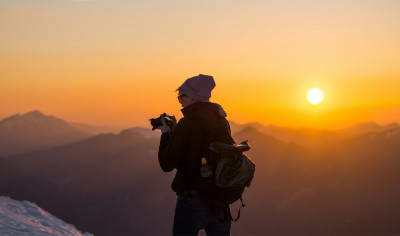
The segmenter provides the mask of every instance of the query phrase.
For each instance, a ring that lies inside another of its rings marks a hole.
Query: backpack
[[[198,116],[189,118],[201,129],[204,137],[202,145],[202,149],[201,158],[205,157],[211,168],[212,174],[211,178],[206,178],[198,177],[196,180],[196,187],[202,197],[213,202],[214,205],[229,205],[239,200],[242,202],[241,208],[245,206],[242,199],[242,195],[246,187],[250,187],[255,171],[255,165],[243,152],[250,150],[247,140],[237,145],[234,141],[229,131],[229,125],[224,117],[218,117],[221,119],[216,124],[212,124],[205,119]],[[238,216],[235,220],[230,216],[231,220],[237,221],[240,216],[240,208]]]

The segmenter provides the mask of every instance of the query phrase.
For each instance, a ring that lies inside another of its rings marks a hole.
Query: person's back
[[[200,230],[204,229],[208,235],[229,235],[231,224],[228,205],[217,206],[213,205],[211,201],[206,200],[199,191],[197,183],[201,175],[200,170],[203,164],[202,159],[206,137],[204,128],[217,129],[223,129],[230,133],[229,124],[225,118],[226,114],[222,108],[217,104],[208,102],[211,95],[211,91],[215,86],[215,82],[211,76],[201,75],[187,79],[178,90],[179,94],[178,99],[182,106],[183,117],[176,126],[171,128],[162,120],[164,126],[160,127],[162,133],[159,150],[159,162],[162,169],[167,172],[171,171],[176,168],[177,172],[172,184],[172,189],[178,194],[174,218],[173,235],[197,235]]]

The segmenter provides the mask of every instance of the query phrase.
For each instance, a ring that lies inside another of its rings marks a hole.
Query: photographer
[[[209,199],[204,198],[200,191],[196,180],[202,177],[200,173],[202,166],[202,156],[206,135],[203,131],[202,127],[220,128],[230,133],[229,123],[226,119],[226,114],[220,105],[209,102],[211,96],[211,92],[215,86],[215,82],[212,76],[201,75],[187,79],[178,89],[178,100],[182,107],[183,118],[177,123],[174,117],[161,118],[162,126],[158,127],[162,132],[160,143],[158,156],[160,165],[163,171],[169,172],[176,168],[177,170],[176,175],[172,183],[172,189],[176,192],[177,196],[173,227],[173,235],[197,235],[202,228],[209,235],[230,235],[231,222],[229,216],[229,205],[214,206]]]

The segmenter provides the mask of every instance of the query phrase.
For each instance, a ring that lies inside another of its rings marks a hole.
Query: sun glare
[[[310,104],[316,106],[314,105],[319,105],[323,100],[324,98],[324,94],[321,89],[316,88],[312,88],[314,89],[310,89],[307,94],[307,99]]]

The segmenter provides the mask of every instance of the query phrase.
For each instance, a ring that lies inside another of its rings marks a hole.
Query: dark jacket
[[[172,188],[175,192],[180,193],[194,189],[196,189],[195,183],[195,179],[200,177],[201,157],[205,147],[206,132],[204,128],[217,129],[223,129],[230,134],[230,129],[229,124],[222,109],[218,104],[207,102],[197,102],[186,107],[181,110],[184,117],[180,119],[172,134],[167,133],[163,133],[161,137],[158,156],[160,165],[163,171],[169,172],[176,168],[177,170],[176,175],[172,183]]]

